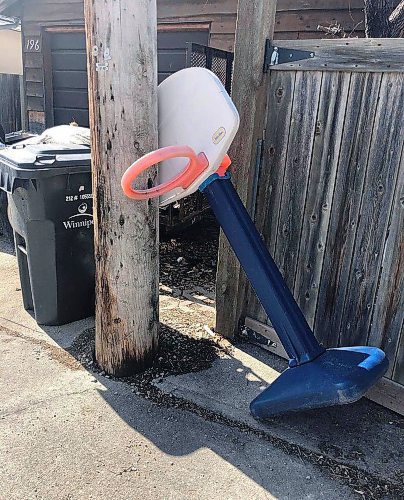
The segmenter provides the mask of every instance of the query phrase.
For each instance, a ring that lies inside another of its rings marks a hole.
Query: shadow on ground
[[[218,345],[207,339],[194,339],[162,324],[159,351],[152,367],[144,373],[118,381],[106,375],[98,369],[93,359],[94,341],[94,328],[89,328],[90,320],[60,327],[38,327],[33,319],[22,308],[15,258],[0,252],[0,271],[7,274],[0,295],[2,325],[14,334],[33,344],[69,369],[74,369],[74,360],[70,354],[104,386],[99,393],[124,422],[147,438],[166,454],[173,456],[184,456],[207,447],[261,486],[270,494],[288,499],[291,492],[302,491],[300,498],[338,498],[341,492],[323,490],[319,480],[317,497],[312,497],[313,486],[304,492],[304,484],[315,474],[331,478],[348,487],[345,498],[356,492],[364,498],[403,498],[402,484],[396,466],[402,462],[402,435],[398,430],[403,421],[395,414],[364,400],[348,407],[333,408],[274,419],[264,424],[258,423],[248,414],[248,403],[283,367],[283,362],[258,349],[242,345],[235,348]],[[195,425],[195,415],[218,426],[217,439],[202,432]],[[176,409],[187,410],[189,425],[184,425],[183,412],[181,419]],[[153,419],[144,418],[144,412],[153,413]],[[227,441],[235,442],[237,453]],[[59,345],[50,344],[49,337]],[[154,403],[146,405],[145,400]],[[275,463],[268,460],[269,455]]]
[[[160,349],[152,367],[144,373],[120,380],[132,388],[133,392],[150,400],[160,406],[185,410],[196,414],[209,421],[219,423],[259,437],[269,445],[274,446],[293,459],[319,467],[332,478],[341,481],[370,498],[383,498],[399,495],[403,477],[403,472],[396,469],[403,461],[401,428],[403,421],[397,415],[368,400],[364,399],[352,405],[302,412],[271,419],[266,422],[256,422],[249,413],[247,404],[285,368],[286,362],[256,347],[244,343],[234,347],[221,347],[207,339],[193,339],[162,324],[160,339]],[[185,455],[207,445],[205,439],[192,433],[192,429],[183,429],[186,439],[168,441],[157,428],[139,427],[136,417],[127,407],[117,407],[108,390],[103,396],[118,414],[166,453],[173,455]],[[98,369],[93,359],[94,341],[94,329],[89,329],[76,339],[68,351],[85,366],[94,371],[95,375],[106,386],[113,381]],[[242,471],[274,494],[272,476],[261,476],[248,468]],[[222,446],[218,443],[212,450],[224,458]],[[265,455],[259,458],[265,462]]]

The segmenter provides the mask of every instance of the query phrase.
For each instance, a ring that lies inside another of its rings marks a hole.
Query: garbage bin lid
[[[43,177],[50,177],[56,175],[91,172],[91,155],[89,146],[73,145],[43,144],[37,145],[26,144],[22,145],[17,144],[0,150],[0,188],[9,192],[14,190],[16,179],[37,179]]]
[[[20,169],[33,169],[37,170],[53,168],[62,168],[67,166],[86,165],[90,165],[91,156],[89,147],[80,145],[68,145],[46,144],[35,145],[29,144],[16,145],[1,150],[0,157],[0,161],[6,160],[14,166]]]

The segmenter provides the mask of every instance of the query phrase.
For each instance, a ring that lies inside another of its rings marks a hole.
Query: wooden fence
[[[257,162],[255,177],[258,181],[253,189],[252,211],[255,215],[256,224],[317,337],[325,346],[372,345],[385,349],[390,361],[390,367],[383,382],[374,391],[373,398],[397,410],[403,411],[404,380],[403,287],[404,263],[404,187],[404,90],[404,40],[309,40],[279,42],[279,47],[303,50],[316,55],[294,63],[279,64],[271,67],[267,119],[261,163]],[[269,331],[267,318],[251,289],[246,294],[240,286],[239,293],[245,303],[243,317],[249,326]],[[229,301],[217,315],[225,318],[233,304]],[[219,264],[226,260],[226,247],[219,258]],[[225,288],[218,282],[218,290]]]
[[[16,75],[0,74],[0,124],[3,126],[5,133],[21,130],[21,114],[20,91],[20,77]]]

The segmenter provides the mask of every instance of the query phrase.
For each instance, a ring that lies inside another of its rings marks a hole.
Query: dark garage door
[[[81,32],[73,33],[51,33],[50,39],[53,91],[53,113],[54,125],[67,124],[74,120],[81,126],[89,126],[86,58],[85,45],[85,34]],[[208,31],[158,31],[158,83],[171,74],[185,67],[186,63],[186,42],[191,42],[208,45]]]

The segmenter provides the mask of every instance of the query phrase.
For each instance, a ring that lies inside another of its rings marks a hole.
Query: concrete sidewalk
[[[203,499],[319,498],[339,499],[353,497],[349,488],[329,479],[325,474],[295,457],[291,457],[260,439],[219,424],[208,422],[190,413],[168,408],[162,408],[133,394],[128,385],[103,378],[98,380],[75,364],[73,359],[40,345],[31,337],[2,329],[0,336],[0,346],[2,362],[0,390],[1,398],[0,431],[1,497],[9,499],[43,498],[47,499],[132,498],[157,499],[199,498]]]
[[[264,422],[255,420],[249,412],[249,403],[279,375],[287,366],[287,362],[257,347],[246,344],[241,344],[230,352],[214,362],[211,368],[200,372],[168,377],[154,384],[163,391],[193,402],[200,407],[217,413],[230,420],[246,425],[251,429],[260,432],[284,446],[291,445],[299,446],[302,454],[319,463],[331,460],[335,467],[339,464],[373,477],[380,482],[387,481],[398,485],[402,482],[404,458],[404,435],[402,431],[404,420],[398,415],[365,398],[353,404],[295,413],[270,419]]]
[[[0,248],[0,441],[0,499],[87,499],[105,497],[117,499],[261,499],[270,498],[293,499],[346,499],[366,496],[355,481],[350,483],[350,476],[338,478],[339,470],[317,464],[299,452],[309,446],[284,433],[279,441],[251,426],[244,408],[235,400],[232,421],[220,418],[232,404],[230,400],[240,387],[227,396],[219,386],[224,384],[228,371],[220,372],[220,361],[214,363],[211,369],[192,375],[198,387],[184,388],[192,376],[171,377],[163,383],[162,389],[177,392],[186,398],[210,409],[206,415],[170,406],[160,405],[136,395],[130,385],[86,371],[66,350],[82,332],[93,324],[88,320],[61,327],[43,329],[23,310],[15,257],[4,247]],[[206,393],[209,404],[201,400],[200,391],[208,390],[208,381],[218,394]],[[383,433],[375,443],[376,449],[384,438]],[[303,431],[316,434],[314,426]],[[381,474],[390,474],[390,464]],[[398,443],[392,452],[400,449]],[[222,406],[217,396],[223,398]]]

